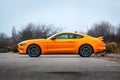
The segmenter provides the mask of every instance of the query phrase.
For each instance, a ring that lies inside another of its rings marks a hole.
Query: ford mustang
[[[61,32],[56,34],[55,34],[45,39],[34,39],[23,41],[19,43],[18,44],[18,50],[20,54],[27,54],[32,57],[37,57],[41,55],[42,54],[60,54],[64,53],[65,54],[67,53],[72,54],[70,53],[78,54],[83,57],[88,57],[92,55],[93,52],[95,54],[103,52],[105,49],[105,43],[103,42],[103,38],[101,37],[96,38],[88,35],[76,33],[77,32]]]

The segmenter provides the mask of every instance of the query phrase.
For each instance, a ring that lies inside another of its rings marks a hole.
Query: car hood
[[[30,42],[36,42],[40,41],[41,42],[45,42],[46,39],[33,39],[29,40],[26,40],[19,43],[18,44]]]
[[[32,39],[30,40],[25,40],[28,41],[43,41],[47,39]]]

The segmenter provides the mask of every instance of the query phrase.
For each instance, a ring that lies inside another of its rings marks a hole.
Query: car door
[[[71,34],[67,34],[63,33],[65,34],[59,34],[53,37],[56,39],[52,39],[48,40],[47,45],[47,52],[50,53],[67,53],[74,52],[74,41],[71,37],[70,39],[70,35],[73,35]]]

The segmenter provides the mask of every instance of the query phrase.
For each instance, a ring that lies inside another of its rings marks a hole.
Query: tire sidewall
[[[93,48],[89,45],[82,45],[79,49],[79,55],[82,57],[90,57],[91,56],[93,52]],[[87,51],[86,53],[88,54],[86,54],[83,52],[84,50],[85,49],[89,50],[89,54]]]
[[[41,55],[41,51],[40,47],[34,44],[33,44],[29,46],[27,50],[27,54],[31,57],[39,57]],[[32,48],[36,48],[37,50],[38,51],[34,54],[31,53],[31,50]]]

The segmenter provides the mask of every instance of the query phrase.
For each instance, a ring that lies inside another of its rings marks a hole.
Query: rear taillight
[[[103,41],[103,37],[97,37],[102,41]]]

